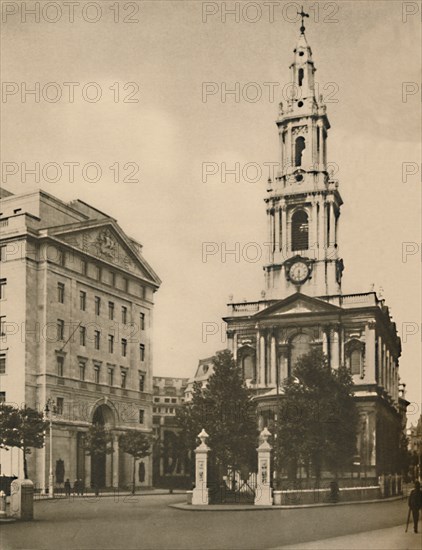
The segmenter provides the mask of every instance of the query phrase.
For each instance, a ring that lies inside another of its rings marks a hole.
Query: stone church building
[[[384,301],[373,292],[350,294],[342,294],[343,261],[339,254],[339,230],[342,201],[339,182],[331,178],[327,168],[327,138],[330,126],[323,98],[315,95],[315,68],[311,50],[302,27],[291,67],[291,80],[295,85],[296,97],[280,107],[277,121],[281,167],[274,181],[269,180],[265,201],[271,257],[269,263],[264,266],[265,288],[258,302],[228,303],[227,324],[228,346],[241,366],[246,382],[255,392],[260,414],[261,427],[271,422],[276,410],[282,381],[290,375],[298,357],[314,348],[320,349],[326,354],[331,368],[336,369],[343,365],[350,369],[355,386],[355,396],[360,415],[356,467],[366,476],[398,472],[398,455],[400,435],[404,427],[407,402],[400,388],[399,363],[401,344],[395,324]]]
[[[21,406],[25,404],[42,412],[48,406],[52,423],[52,470],[56,487],[68,477],[72,482],[80,478],[87,488],[93,483],[103,487],[125,487],[131,482],[132,458],[119,450],[118,439],[121,433],[132,429],[148,434],[152,433],[152,347],[151,336],[153,320],[154,294],[160,285],[160,280],[143,256],[141,245],[123,232],[114,218],[79,200],[66,203],[43,191],[15,195],[3,190],[1,204],[1,341],[0,399],[4,402]],[[42,490],[48,487],[50,466],[50,438],[47,432],[45,448],[34,450],[28,457],[28,477]],[[89,427],[94,423],[103,424],[112,434],[112,453],[91,460],[84,450],[84,441]],[[21,450],[0,450],[1,473],[23,475]],[[152,460],[149,456],[138,467],[137,485],[152,485]]]

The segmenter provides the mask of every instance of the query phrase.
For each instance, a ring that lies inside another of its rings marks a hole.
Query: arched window
[[[295,145],[295,166],[298,167],[302,165],[302,154],[306,146],[305,142],[305,138],[301,136],[300,136],[296,138]]]
[[[356,349],[351,352],[350,357],[350,366],[351,374],[354,375],[360,375],[361,373],[361,363],[362,355],[360,350]]]
[[[291,232],[292,236],[292,251],[303,250],[308,249],[309,233],[309,226],[308,217],[307,213],[303,210],[298,210],[293,214],[292,219],[292,228]]]
[[[255,380],[255,361],[253,356],[251,355],[245,355],[242,360],[242,371],[244,380]]]
[[[304,72],[303,68],[300,68],[298,72],[298,83],[301,88],[303,82],[304,76]]]
[[[289,376],[294,369],[299,358],[304,355],[311,351],[310,340],[311,340],[310,336],[304,333],[300,333],[302,334],[298,334],[291,339],[290,360],[290,369]]]

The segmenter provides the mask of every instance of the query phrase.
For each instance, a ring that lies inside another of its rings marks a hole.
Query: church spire
[[[280,169],[275,180],[267,188],[267,208],[269,239],[271,243],[271,262],[265,267],[267,295],[273,298],[281,298],[296,290],[316,296],[340,294],[343,265],[338,253],[338,224],[342,200],[338,190],[338,182],[332,180],[327,168],[327,138],[330,125],[322,97],[316,98],[315,68],[310,47],[305,34],[304,20],[307,16],[302,7],[300,34],[294,49],[294,58],[291,66],[291,93],[286,105],[280,104],[279,116],[276,122],[280,140]]]

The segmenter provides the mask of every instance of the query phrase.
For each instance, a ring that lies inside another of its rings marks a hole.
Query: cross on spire
[[[301,25],[300,29],[302,35],[305,31],[304,20],[305,17],[309,17],[309,14],[304,12],[303,6],[301,6],[301,12],[297,12],[297,14],[301,16]]]

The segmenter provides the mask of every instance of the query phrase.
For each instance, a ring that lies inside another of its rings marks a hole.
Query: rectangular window
[[[57,324],[57,338],[59,341],[63,341],[64,339],[64,320],[58,319]]]
[[[155,397],[154,400],[154,402],[158,403],[160,400],[160,398],[159,397]]]
[[[127,307],[123,306],[122,307],[122,322],[123,324],[127,324]]]
[[[100,331],[96,330],[95,329],[94,336],[94,345],[96,350],[99,350],[100,348]]]
[[[0,374],[5,374],[6,372],[6,355],[5,353],[1,353],[0,356]]]
[[[114,303],[110,301],[108,304],[109,319],[112,320],[114,319]]]
[[[95,266],[96,269],[95,274],[95,278],[97,281],[101,281],[101,267],[99,266]]]
[[[57,285],[57,298],[59,303],[64,303],[65,290],[65,286],[64,283],[59,282]]]
[[[145,412],[143,409],[140,409],[139,412],[139,422],[140,424],[144,424]]]
[[[127,278],[123,278],[123,288],[125,292],[128,292],[129,286],[129,282]]]
[[[172,398],[171,401],[171,403],[177,403],[177,399],[176,398]]]
[[[63,267],[66,265],[66,255],[65,251],[61,250],[59,250],[58,253],[59,264]]]
[[[6,392],[4,391],[0,391],[0,403],[5,403],[6,401]]]
[[[140,353],[140,360],[143,362],[145,359],[145,346],[142,344],[141,343],[139,347]]]
[[[126,388],[126,383],[127,373],[125,369],[122,369],[121,372],[121,388],[124,389]]]
[[[113,386],[114,380],[114,370],[113,368],[109,368],[108,370],[109,384],[111,386]]]
[[[0,279],[0,300],[5,299],[6,283],[6,279]]]
[[[79,377],[81,381],[84,381],[85,379],[85,371],[86,367],[85,363],[81,361],[80,363],[79,361]]]
[[[145,315],[144,313],[140,313],[140,328],[141,330],[145,330]]]
[[[57,356],[57,376],[62,377],[64,376],[64,357],[62,356]]]
[[[139,373],[139,391],[144,392],[145,386],[145,374],[143,373]]]
[[[94,380],[96,384],[99,384],[100,382],[100,366],[98,365],[94,365]]]
[[[86,276],[88,271],[88,262],[83,259],[81,259],[81,273]]]
[[[84,291],[80,291],[80,310],[85,311],[86,309],[86,292]]]
[[[111,286],[115,286],[116,284],[116,277],[114,272],[110,272],[110,284]]]
[[[108,335],[108,349],[109,353],[114,353],[114,336],[112,335]]]
[[[80,344],[81,346],[85,346],[86,344],[86,327],[82,326],[80,326],[79,329],[80,340]]]
[[[95,313],[98,317],[100,315],[101,307],[101,298],[97,296],[95,296]]]
[[[170,403],[170,399],[169,398],[165,398],[164,401],[166,403]]]
[[[121,342],[121,353],[123,357],[126,357],[127,353],[127,341],[126,339],[122,339]]]
[[[1,246],[0,249],[0,262],[4,262],[6,258],[6,246]]]
[[[57,397],[56,400],[56,414],[61,415],[63,415],[64,405],[64,398],[62,397]]]

